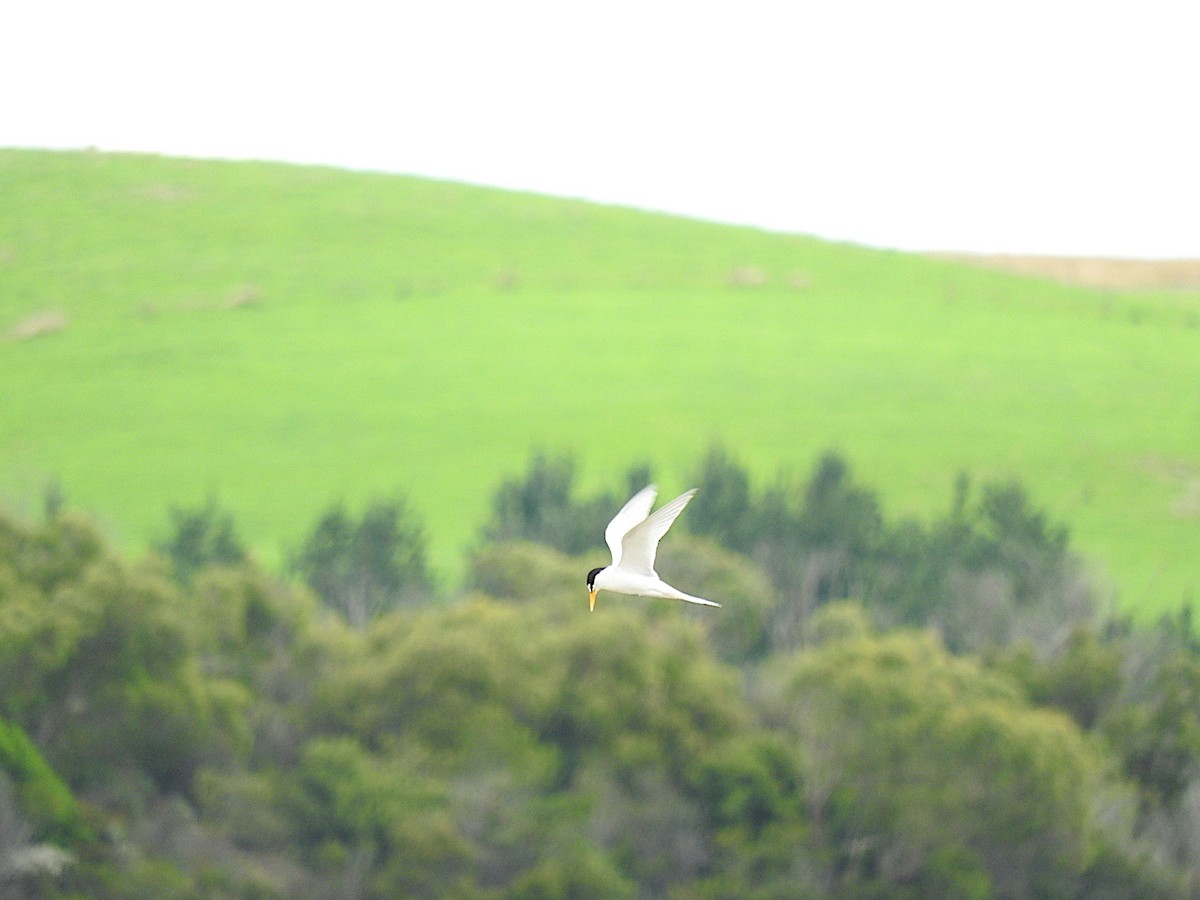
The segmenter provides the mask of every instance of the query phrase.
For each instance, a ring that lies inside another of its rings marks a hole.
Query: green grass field
[[[955,474],[1019,478],[1051,515],[1070,524],[1075,543],[1126,607],[1147,615],[1200,597],[1200,293],[1089,290],[910,255],[596,205],[402,177],[260,163],[226,163],[111,154],[0,151],[0,426],[0,501],[31,513],[52,478],[128,547],[142,546],[165,533],[168,504],[195,504],[215,492],[267,563],[276,563],[332,501],[403,490],[427,523],[436,563],[451,579],[500,479],[522,470],[533,448],[576,452],[586,487],[612,484],[632,462],[653,462],[666,490],[682,487],[710,444],[720,440],[766,481],[782,466],[803,473],[826,447],[844,452],[862,482],[879,490],[889,515],[927,516],[948,506]]]

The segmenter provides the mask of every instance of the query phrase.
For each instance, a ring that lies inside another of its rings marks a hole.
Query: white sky
[[[334,3],[221,0],[170,2],[17,0],[0,15],[0,146],[84,147],[190,156],[277,159],[418,174],[580,197],[889,247],[1159,257],[1200,256],[1200,5],[1193,0],[1088,3],[1059,0],[840,2],[663,2],[659,0]]]

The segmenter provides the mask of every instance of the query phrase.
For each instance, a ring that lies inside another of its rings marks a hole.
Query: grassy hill
[[[532,448],[576,451],[589,485],[611,484],[632,462],[652,461],[666,490],[682,487],[708,445],[721,440],[766,480],[782,465],[804,472],[825,447],[843,451],[864,483],[879,489],[890,514],[927,515],[948,505],[955,473],[1020,478],[1053,516],[1070,523],[1076,544],[1119,589],[1122,604],[1148,614],[1200,593],[1200,293],[1099,291],[939,260],[590,204],[403,177],[261,163],[227,163],[112,154],[0,151],[0,500],[30,510],[52,478],[127,545],[141,545],[164,532],[168,503],[194,504],[215,491],[268,562],[278,560],[331,501],[404,490],[427,522],[436,562],[450,573],[486,513],[497,480],[522,469]]]

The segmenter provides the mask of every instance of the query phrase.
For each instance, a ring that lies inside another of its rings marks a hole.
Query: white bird
[[[689,490],[650,515],[650,511],[657,494],[657,487],[649,485],[633,496],[620,510],[605,529],[605,540],[611,550],[612,562],[611,566],[597,568],[588,573],[589,607],[593,612],[598,590],[605,590],[623,594],[674,599],[707,606],[720,607],[718,603],[687,594],[665,583],[653,568],[658,545],[672,524],[695,494],[697,489]]]

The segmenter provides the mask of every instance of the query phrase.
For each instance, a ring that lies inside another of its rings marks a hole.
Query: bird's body
[[[617,514],[605,529],[605,540],[611,550],[613,561],[610,566],[594,569],[588,574],[587,583],[589,591],[590,608],[594,610],[596,592],[606,590],[622,594],[681,600],[696,604],[717,607],[721,604],[682,592],[663,581],[654,569],[658,543],[696,492],[695,488],[686,492],[649,515],[658,490],[651,484],[633,496]]]
[[[717,603],[687,594],[662,581],[660,577],[631,574],[611,567],[606,567],[599,572],[593,582],[595,590],[604,590],[631,595],[681,600],[703,605],[720,606]]]

